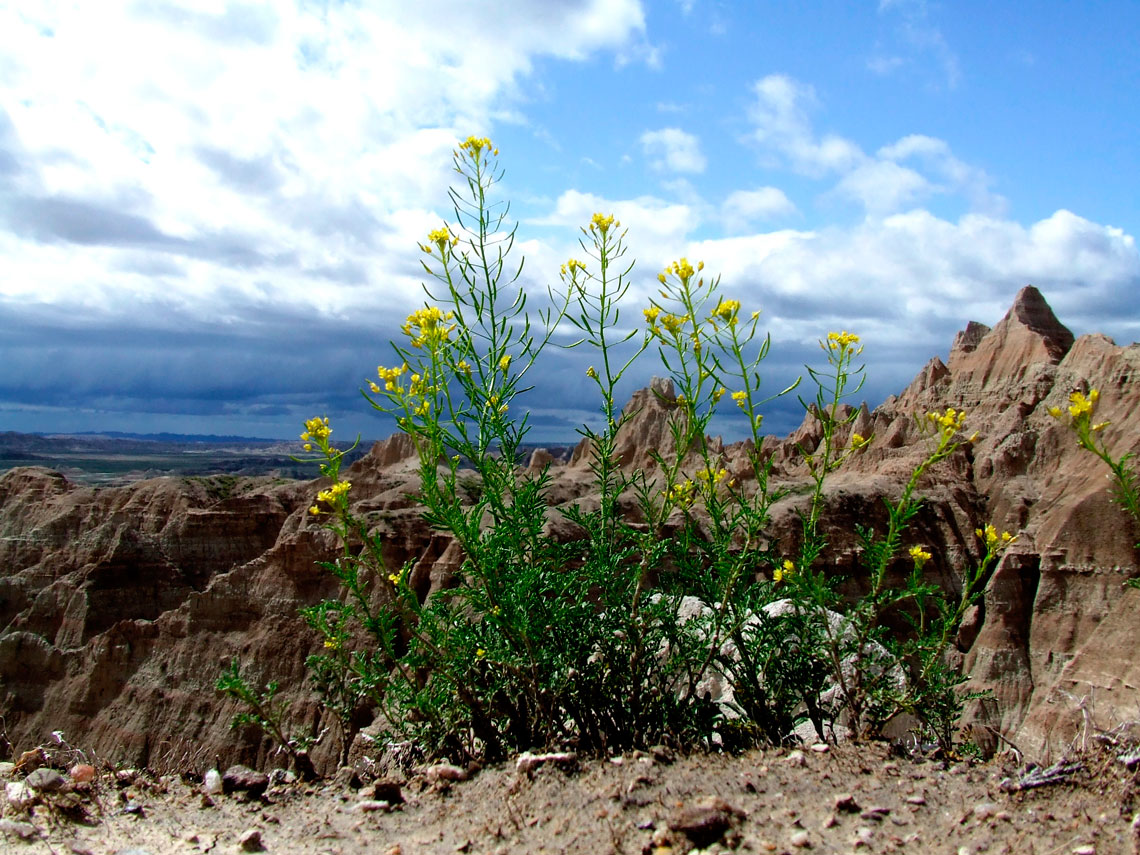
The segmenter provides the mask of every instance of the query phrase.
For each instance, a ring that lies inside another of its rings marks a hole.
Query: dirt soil
[[[768,853],[1102,853],[1140,854],[1140,765],[1121,762],[1119,745],[1084,752],[1077,767],[1061,767],[1060,782],[1017,791],[1034,769],[1007,758],[977,764],[902,757],[884,744],[756,750],[740,755],[702,755],[673,758],[666,750],[601,760],[546,762],[522,772],[514,762],[467,773],[454,767],[423,767],[374,783],[344,769],[333,782],[284,782],[279,772],[262,795],[241,791],[205,796],[201,779],[106,771],[76,792],[44,793],[20,810],[11,803],[12,786],[26,777],[8,768],[0,842],[0,852],[142,855],[243,852],[414,855],[421,853],[685,853],[690,851]]]

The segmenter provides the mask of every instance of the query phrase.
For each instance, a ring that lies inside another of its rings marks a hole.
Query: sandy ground
[[[236,792],[205,797],[201,780],[102,772],[69,814],[60,795],[43,795],[21,810],[6,801],[0,825],[0,851],[111,855],[262,851],[282,853],[374,853],[382,855],[433,853],[650,853],[654,855],[689,852],[810,853],[1140,853],[1140,765],[1129,771],[1116,745],[1083,752],[1081,766],[1062,782],[1018,791],[1015,786],[1034,768],[1001,758],[981,765],[899,757],[883,744],[756,750],[737,756],[703,755],[673,758],[666,752],[560,764],[549,762],[523,773],[515,763],[483,768],[463,780],[446,780],[448,771],[420,769],[392,777],[377,791],[372,781],[348,780],[347,769],[334,781],[271,784],[263,795]],[[5,784],[24,780],[10,772]]]

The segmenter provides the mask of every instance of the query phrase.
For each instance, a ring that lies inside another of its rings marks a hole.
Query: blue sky
[[[384,436],[392,427],[367,410],[357,391],[384,362],[404,316],[422,302],[417,242],[450,216],[446,195],[452,146],[468,134],[488,135],[499,145],[526,263],[525,285],[541,294],[575,247],[577,230],[595,210],[619,215],[638,261],[629,309],[637,317],[664,263],[683,255],[723,274],[723,290],[761,315],[774,341],[765,376],[779,389],[819,355],[816,340],[833,328],[859,331],[866,345],[869,404],[898,391],[971,320],[995,324],[1023,284],[1035,283],[1074,333],[1105,332],[1124,345],[1140,338],[1140,232],[1137,125],[1140,110],[1140,5],[1133,3],[939,3],[911,0],[802,4],[692,0],[515,0],[511,2],[68,2],[0,3],[0,431],[104,430],[294,436],[310,414],[329,414],[342,435]],[[532,403],[538,440],[570,439],[597,408],[584,372],[591,354],[564,350],[538,366]],[[646,357],[625,392],[662,372]],[[769,425],[787,430],[799,416],[776,408]]]

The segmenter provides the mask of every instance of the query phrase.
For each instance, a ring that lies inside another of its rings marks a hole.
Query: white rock
[[[206,772],[204,776],[202,791],[208,795],[217,795],[222,793],[224,788],[222,775],[217,769],[212,769]]]
[[[36,797],[35,791],[30,787],[22,782],[10,782],[6,784],[6,797],[9,804],[16,809],[22,810],[35,801]]]

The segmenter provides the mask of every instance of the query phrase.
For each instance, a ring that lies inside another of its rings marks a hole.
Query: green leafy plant
[[[354,513],[327,418],[309,419],[300,437],[328,480],[308,512],[339,538],[341,554],[322,566],[341,583],[341,596],[301,610],[324,647],[308,660],[314,688],[340,727],[343,761],[358,729],[378,714],[390,734],[456,760],[499,758],[534,747],[563,746],[595,754],[668,743],[685,749],[783,741],[806,719],[825,737],[829,726],[844,721],[858,737],[873,736],[899,712],[913,712],[948,748],[961,707],[960,676],[945,664],[945,647],[1010,535],[998,535],[979,567],[964,576],[960,600],[951,606],[920,572],[930,555],[916,545],[909,552],[912,570],[899,587],[887,583],[920,502],[915,493],[926,470],[958,451],[965,414],[953,411],[924,418],[933,446],[889,511],[886,533],[861,530],[865,594],[844,605],[821,559],[828,546],[823,523],[826,478],[872,440],[848,432],[853,417],[841,417],[840,404],[863,386],[858,335],[832,332],[822,344],[828,367],[806,369],[818,392],[804,407],[818,421],[818,442],[799,448],[811,482],[801,520],[799,550],[785,556],[769,538],[771,508],[788,493],[773,486],[760,409],[801,382],[767,394],[760,373],[771,343],[760,331],[760,312],[742,315],[740,302],[722,295],[719,279],[681,257],[656,276],[659,288],[643,311],[644,333],[622,317],[633,279],[621,222],[600,212],[580,231],[581,256],[562,265],[560,287],[547,289],[544,308],[532,313],[512,253],[516,232],[492,191],[502,175],[490,140],[471,137],[454,152],[453,222],[431,232],[423,245],[428,302],[408,317],[390,361],[362,393],[372,407],[391,415],[415,445],[424,522],[456,540],[464,558],[454,587],[422,600],[410,581],[411,567],[386,567],[381,533]],[[549,472],[519,465],[529,417],[516,415],[530,373],[560,325],[572,326],[598,359],[586,372],[600,396],[600,427],[583,429],[595,493],[560,513],[565,521],[550,527]],[[659,389],[669,440],[649,451],[653,466],[638,468],[622,457],[619,433],[638,412],[618,407],[615,391],[636,361],[655,350],[676,394]],[[283,709],[274,705],[275,683],[256,693],[241,680],[236,662],[218,686],[250,707],[244,718],[287,746]],[[731,462],[706,433],[721,406],[739,407],[748,423],[749,442]],[[882,618],[900,609],[912,619],[910,635],[900,641],[887,636]]]
[[[219,677],[216,683],[216,690],[241,702],[246,708],[233,716],[231,727],[256,726],[276,741],[280,748],[289,755],[297,772],[304,778],[311,779],[317,776],[307,752],[314,740],[307,737],[293,737],[287,735],[284,722],[288,705],[277,699],[278,683],[272,680],[263,689],[257,690],[241,675],[239,661],[235,658],[227,669]]]

